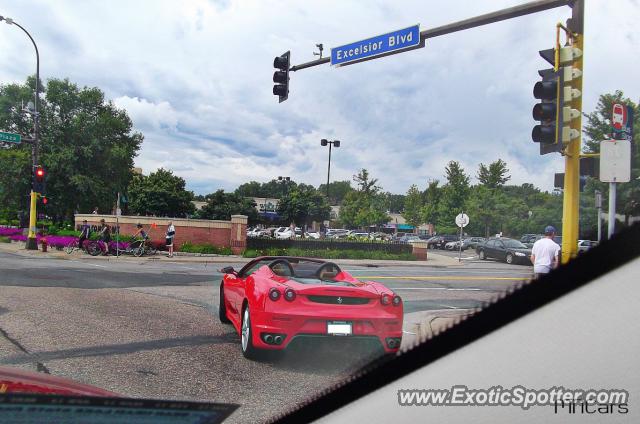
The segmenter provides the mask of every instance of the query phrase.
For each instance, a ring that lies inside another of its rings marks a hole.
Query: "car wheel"
[[[512,254],[510,253],[509,252],[506,256],[505,261],[506,259],[506,263],[511,264],[513,263],[514,258]]]
[[[258,350],[253,346],[252,339],[252,332],[251,327],[250,312],[248,304],[244,310],[242,315],[241,336],[241,346],[242,352],[244,357],[248,359],[257,359],[259,355]]]
[[[480,260],[484,260],[486,259],[486,255],[484,251],[485,250],[480,250],[479,254],[478,255]]]
[[[231,322],[228,318],[226,314],[226,307],[224,299],[224,291],[222,283],[220,287],[219,306],[219,320],[223,323],[227,324]]]

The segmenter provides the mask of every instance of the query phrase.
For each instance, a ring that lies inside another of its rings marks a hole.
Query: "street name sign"
[[[421,41],[419,24],[416,25],[351,43],[342,46],[331,48],[331,65],[341,66],[352,64],[414,49],[424,47],[424,41]]]
[[[0,142],[16,143],[17,144],[21,143],[21,135],[17,134],[11,133],[0,132]]]
[[[631,150],[630,142],[627,140],[607,140],[600,143],[600,181],[605,182],[613,182],[617,183],[630,181],[631,161],[630,162]]]
[[[466,227],[469,223],[469,218],[467,214],[461,213],[456,216],[455,221],[456,225],[462,228],[462,227]]]

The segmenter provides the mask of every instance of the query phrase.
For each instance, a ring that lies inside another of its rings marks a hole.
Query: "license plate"
[[[327,321],[327,333],[331,335],[352,335],[352,323],[345,321]]]

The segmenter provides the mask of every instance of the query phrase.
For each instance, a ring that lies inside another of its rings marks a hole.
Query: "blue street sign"
[[[419,24],[413,26],[363,40],[337,47],[331,49],[331,65],[339,66],[376,58],[424,46],[420,39],[420,33]]]

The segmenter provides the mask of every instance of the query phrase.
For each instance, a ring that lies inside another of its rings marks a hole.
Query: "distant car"
[[[527,264],[531,264],[530,255],[531,257],[531,249],[519,241],[514,239],[500,237],[502,238],[490,238],[476,248],[479,259],[484,260],[490,258],[501,260],[509,264],[518,263]]]
[[[578,251],[579,253],[588,251],[590,249],[598,245],[598,241],[582,240],[578,240]]]
[[[276,231],[275,236],[278,239],[289,239],[293,237],[301,237],[302,235],[302,231],[300,228],[296,227],[292,236],[291,231],[289,227],[281,227],[286,229],[280,231]]]
[[[457,241],[451,241],[446,243],[445,246],[445,250],[458,250],[461,248],[461,244],[460,240],[455,240]]]
[[[428,240],[428,247],[432,249],[445,249],[445,245],[449,242],[451,242],[459,240],[459,236],[451,235],[444,235],[440,236],[436,236]]]
[[[397,242],[404,243],[409,243],[413,241],[420,241],[420,240],[419,236],[412,234],[406,234],[397,240],[399,241]]]
[[[538,234],[524,234],[520,239],[520,243],[521,241],[524,245],[525,244],[529,243],[529,241],[535,239],[537,235]]]
[[[242,354],[249,359],[256,359],[266,350],[283,350],[296,340],[344,338],[345,343],[373,342],[373,348],[381,348],[387,355],[397,352],[401,344],[403,320],[403,303],[401,298],[391,290],[379,282],[358,280],[334,263],[315,259],[276,256],[257,258],[248,263],[239,271],[227,266],[220,271],[224,274],[219,291],[219,318],[222,323],[231,323],[239,336]]]
[[[475,250],[478,246],[479,244],[483,243],[486,239],[483,237],[470,237],[463,240],[462,249],[462,250],[471,249]]]
[[[532,248],[534,243],[538,240],[539,240],[545,237],[545,235],[535,235],[535,237],[531,238],[530,238],[528,242],[524,243],[528,248]],[[553,241],[557,244],[561,246],[562,244],[562,237],[560,236],[554,236]]]
[[[319,239],[320,237],[320,233],[315,231],[310,231],[305,233],[305,237],[315,239]]]

